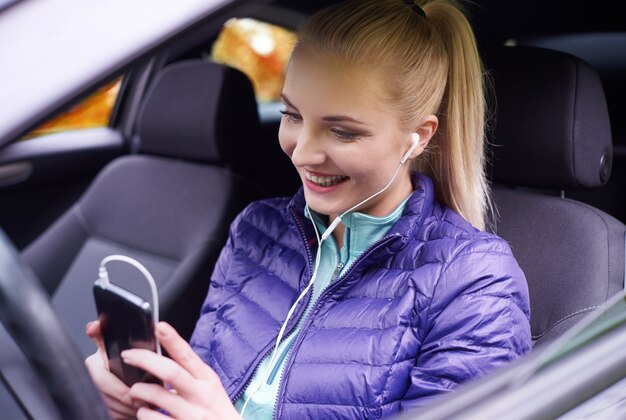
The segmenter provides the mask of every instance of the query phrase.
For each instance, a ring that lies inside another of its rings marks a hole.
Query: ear
[[[434,115],[429,115],[422,119],[415,131],[420,135],[420,140],[418,145],[410,155],[409,159],[413,159],[422,154],[428,145],[429,142],[434,135],[438,127],[438,118]]]

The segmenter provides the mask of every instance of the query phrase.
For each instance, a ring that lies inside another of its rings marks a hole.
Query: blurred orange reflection
[[[294,33],[283,28],[248,18],[234,18],[227,21],[212,47],[211,56],[213,60],[236,68],[247,74],[253,84],[258,101],[277,101],[283,87],[285,68],[296,41],[296,37]],[[25,139],[70,130],[99,127],[108,125],[110,117],[121,83],[120,78],[104,86],[69,110],[46,122],[23,137]]]
[[[213,45],[211,55],[213,60],[236,68],[247,74],[252,81],[258,101],[278,101],[284,81],[285,68],[296,41],[296,37],[294,33],[278,26],[273,25],[248,18],[235,18],[227,21],[219,36]]]
[[[70,130],[99,127],[108,125],[110,116],[121,84],[121,78],[116,80],[103,86],[94,93],[67,111],[57,116],[46,122],[23,137],[23,139],[27,139],[39,136]]]

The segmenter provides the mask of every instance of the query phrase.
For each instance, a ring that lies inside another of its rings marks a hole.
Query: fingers
[[[118,401],[123,406],[127,409],[122,409],[116,406],[114,410],[123,413],[130,409],[134,413],[133,403],[129,394],[131,389],[105,367],[103,359],[100,354],[97,352],[85,359],[85,364],[92,379],[102,394],[106,401],[108,407],[113,408],[108,402],[110,400]]]
[[[130,389],[134,399],[141,399],[164,409],[176,417],[179,412],[182,418],[239,418],[237,413],[220,381],[216,380],[198,379],[174,360],[144,349],[125,350],[121,355],[125,363],[138,367],[152,374],[173,387],[176,393],[154,384],[136,384]],[[142,394],[147,389],[156,393],[149,395]],[[194,411],[198,416],[191,415]],[[160,389],[157,395],[155,389]]]
[[[131,397],[136,400],[140,400],[148,403],[156,407],[166,407],[170,415],[175,418],[193,418],[194,407],[187,401],[176,394],[167,390],[159,385],[143,383],[136,383],[131,389]],[[139,410],[144,411],[145,415],[153,415],[147,410]]]
[[[139,409],[137,413],[137,419],[140,420],[160,420],[169,419],[171,418],[157,411],[149,409],[150,408],[143,408]]]
[[[203,379],[211,381],[219,381],[218,377],[212,369],[197,355],[186,341],[177,333],[175,329],[165,322],[159,322],[155,329],[156,336],[163,347],[172,359],[190,373],[197,379]]]
[[[100,321],[98,320],[95,320],[87,322],[86,327],[86,331],[87,335],[91,337],[95,335],[101,335]]]
[[[136,415],[134,407],[129,407],[114,399],[106,395],[103,395],[103,399],[110,412],[111,416],[116,419],[132,418]]]
[[[86,333],[94,342],[98,347],[104,349],[104,343],[101,330],[100,321],[96,320],[97,321],[91,321],[86,324]]]
[[[142,369],[152,374],[161,380],[172,385],[179,393],[188,394],[194,390],[193,383],[195,379],[192,375],[173,360],[157,354],[151,351],[142,349],[124,350],[121,355],[125,363]]]
[[[153,375],[172,387],[176,392],[170,391],[158,385],[153,384],[137,383],[131,389],[132,397],[137,400],[141,400],[162,408],[175,417],[188,418],[240,418],[222,385],[216,373],[197,356],[186,341],[168,324],[161,322],[155,327],[155,333],[161,345],[171,358],[166,357],[149,350],[141,349],[125,350],[120,354],[125,363],[139,368]],[[157,412],[141,409],[143,418],[159,418]]]

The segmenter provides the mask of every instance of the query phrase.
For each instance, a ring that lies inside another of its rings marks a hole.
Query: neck
[[[397,199],[389,199],[389,197],[373,209],[361,213],[376,217],[382,217],[386,216],[395,210],[401,202],[405,200],[413,191],[412,185],[409,181],[409,184],[401,187],[394,195]],[[332,233],[340,250],[342,246],[345,230],[345,226],[342,222],[336,225]],[[332,222],[340,215],[335,213],[328,215],[327,226],[331,226]],[[355,208],[352,212],[358,212],[359,208]]]
[[[341,222],[335,229],[332,233],[336,241],[338,248],[341,249],[343,245],[343,241],[345,229],[345,227]]]

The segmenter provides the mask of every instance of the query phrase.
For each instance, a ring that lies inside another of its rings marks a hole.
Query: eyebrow
[[[366,123],[345,115],[333,115],[327,116],[322,117],[322,121],[333,122],[342,122],[346,121],[355,123],[363,125],[367,125]],[[283,102],[290,107],[298,111],[298,108],[292,104],[287,97],[283,94],[281,94],[280,97]]]
[[[342,122],[346,121],[355,123],[363,125],[367,125],[365,123],[348,116],[342,115],[336,115],[332,116],[326,116],[321,119],[328,122]]]
[[[283,102],[287,105],[296,110],[298,110],[285,95],[281,93],[280,97]]]

